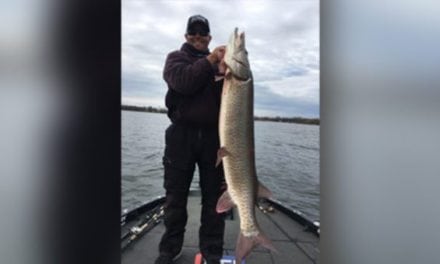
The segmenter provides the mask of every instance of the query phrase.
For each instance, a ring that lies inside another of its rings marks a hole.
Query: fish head
[[[234,32],[231,35],[228,43],[226,47],[226,52],[224,57],[224,61],[229,71],[236,77],[241,80],[248,80],[251,76],[251,72],[248,57],[248,53],[245,47],[245,32],[238,33],[238,28],[235,28]]]

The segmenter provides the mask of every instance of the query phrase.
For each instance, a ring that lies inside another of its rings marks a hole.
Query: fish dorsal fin
[[[258,188],[258,192],[257,196],[261,198],[271,198],[272,196],[272,192],[265,186],[260,182],[259,183]]]
[[[214,166],[218,167],[218,165],[222,162],[222,158],[231,154],[224,148],[226,147],[222,147],[218,150],[217,154],[217,158],[216,165]]]

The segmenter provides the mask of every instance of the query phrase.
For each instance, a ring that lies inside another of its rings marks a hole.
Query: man
[[[210,53],[208,48],[211,38],[208,20],[202,16],[197,15],[189,17],[185,37],[186,41],[178,51],[171,52],[167,57],[163,73],[163,77],[169,87],[165,99],[169,117],[172,123],[165,132],[166,147],[163,159],[164,169],[164,187],[166,191],[165,224],[166,229],[159,246],[160,255],[156,260],[155,264],[164,264],[173,263],[180,255],[182,248],[187,217],[187,212],[186,208],[188,195],[196,164],[199,169],[202,202],[201,225],[199,231],[199,246],[202,254],[208,264],[219,264],[223,253],[224,217],[216,212],[216,203],[221,194],[224,181],[222,166],[215,166],[219,146],[218,123],[220,104],[220,99],[223,81],[216,81],[215,75],[221,75],[218,69],[225,52],[225,46],[219,46]]]

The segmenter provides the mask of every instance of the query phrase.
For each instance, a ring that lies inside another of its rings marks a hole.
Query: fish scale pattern
[[[240,219],[240,228],[243,235],[248,237],[259,235],[259,230],[255,215],[255,206],[258,183],[256,176],[254,150],[253,99],[253,82],[246,51],[244,45],[244,35],[238,35],[236,30],[228,44],[225,56],[225,62],[228,66],[224,83],[221,104],[219,129],[221,146],[229,153],[222,159],[225,172],[225,176],[228,186],[228,191],[232,199],[237,206]],[[245,76],[248,80],[242,80]]]

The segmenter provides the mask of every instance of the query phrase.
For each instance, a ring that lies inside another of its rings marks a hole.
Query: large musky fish
[[[259,182],[256,175],[254,151],[253,92],[253,79],[245,46],[245,37],[244,32],[239,34],[236,27],[226,47],[224,62],[227,66],[223,88],[219,123],[220,147],[218,154],[217,165],[223,161],[227,189],[220,198],[217,205],[217,212],[225,212],[235,205],[238,209],[240,220],[240,233],[238,237],[235,254],[237,263],[241,263],[242,259],[246,257],[255,246],[260,245],[275,251],[271,241],[261,232],[256,220],[255,209],[257,197],[269,197],[272,193]]]

